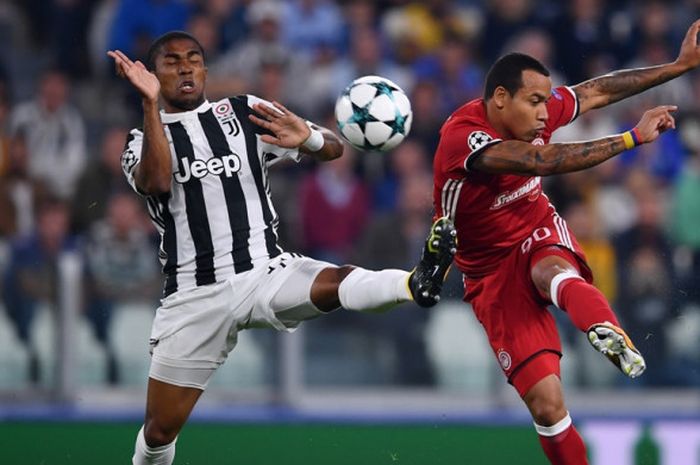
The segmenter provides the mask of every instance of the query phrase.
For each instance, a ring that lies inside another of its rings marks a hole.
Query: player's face
[[[161,94],[166,112],[188,111],[198,107],[205,100],[204,91],[207,73],[207,69],[204,63],[204,58],[196,44],[191,40],[183,38],[170,40],[164,44],[155,61],[155,73],[161,85]]]
[[[514,139],[530,142],[541,136],[548,118],[546,103],[551,94],[551,79],[548,77],[531,70],[525,70],[522,74],[523,85],[515,94],[505,99],[504,116],[505,124]]]

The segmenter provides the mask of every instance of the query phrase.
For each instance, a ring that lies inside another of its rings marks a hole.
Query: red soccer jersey
[[[469,277],[480,277],[494,270],[514,245],[525,239],[544,218],[553,211],[548,199],[542,192],[540,177],[504,174],[496,175],[468,170],[468,160],[490,146],[500,142],[504,139],[487,121],[484,99],[477,99],[467,103],[455,111],[441,128],[441,135],[434,161],[434,204],[437,216],[449,215],[454,222],[458,232],[458,250],[455,261],[459,269]],[[548,119],[542,136],[531,143],[539,146],[548,143],[554,130],[573,121],[578,113],[578,103],[574,92],[568,87],[559,87],[552,90],[552,97],[547,101]]]

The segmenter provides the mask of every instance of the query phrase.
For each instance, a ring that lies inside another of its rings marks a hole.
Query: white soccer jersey
[[[169,193],[159,196],[146,196],[149,213],[161,236],[160,257],[166,277],[164,295],[169,295],[176,291],[222,281],[234,274],[251,270],[259,260],[271,258],[282,254],[277,235],[278,218],[271,201],[267,166],[283,158],[298,160],[300,155],[297,149],[287,149],[262,142],[259,137],[267,131],[251,122],[248,117],[255,102],[270,103],[251,95],[242,95],[211,103],[207,101],[193,111],[160,114],[170,146],[173,176]],[[141,158],[143,131],[134,128],[130,133],[121,159],[124,172],[132,188],[138,192],[133,174]]]

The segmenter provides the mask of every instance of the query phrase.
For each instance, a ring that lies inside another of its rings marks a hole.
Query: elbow
[[[158,182],[154,182],[149,188],[150,192],[149,195],[159,196],[160,195],[165,194],[170,192],[171,186],[168,179],[167,182],[163,181]]]
[[[343,144],[339,143],[335,145],[331,148],[333,149],[329,151],[328,160],[334,160],[339,158],[343,155],[344,151],[344,148]]]
[[[323,162],[330,161],[340,158],[344,152],[344,146],[341,142],[333,143],[326,142],[326,143],[323,149],[315,154],[316,159]]]
[[[163,178],[145,180],[141,182],[137,183],[137,186],[142,193],[149,196],[158,196],[170,192],[171,186],[169,178],[161,177]]]

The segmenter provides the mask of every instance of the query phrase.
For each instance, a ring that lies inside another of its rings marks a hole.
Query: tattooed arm
[[[673,106],[660,106],[645,112],[635,129],[635,141],[629,132],[584,142],[533,145],[527,142],[515,140],[509,140],[488,147],[473,160],[468,167],[472,170],[495,174],[513,174],[531,176],[544,176],[578,171],[595,166],[633,146],[654,141],[664,130],[675,128],[675,122],[670,113],[677,108]]]
[[[674,62],[650,67],[616,71],[581,83],[572,87],[579,100],[579,114],[611,104],[673,79],[700,65],[700,48],[697,41],[700,30],[700,20],[693,23],[687,32],[682,44],[678,57]]]

